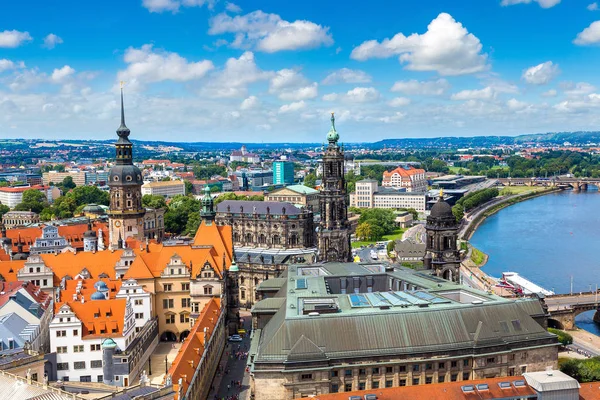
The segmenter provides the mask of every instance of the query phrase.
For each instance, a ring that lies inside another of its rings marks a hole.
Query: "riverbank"
[[[522,193],[517,194],[495,199],[482,206],[482,207],[470,213],[466,219],[466,223],[459,232],[459,238],[468,241],[479,226],[486,218],[511,205],[551,193],[552,193],[562,190],[558,188],[546,188],[541,190]]]

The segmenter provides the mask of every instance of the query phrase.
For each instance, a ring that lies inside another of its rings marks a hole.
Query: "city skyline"
[[[119,121],[119,80],[125,81],[127,119],[133,139],[179,141],[322,142],[327,135],[329,111],[335,111],[343,141],[362,142],[387,138],[526,134],[553,131],[595,130],[600,124],[600,119],[594,112],[600,105],[600,82],[593,67],[600,59],[600,8],[597,2],[548,0],[470,0],[451,5],[438,0],[424,5],[412,0],[391,4],[384,2],[333,2],[323,5],[313,1],[285,4],[269,1],[146,0],[87,4],[71,1],[55,6],[29,1],[7,4],[0,19],[0,138],[112,138]]]

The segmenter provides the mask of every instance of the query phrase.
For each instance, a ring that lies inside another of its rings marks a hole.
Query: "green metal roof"
[[[307,195],[312,194],[318,193],[318,191],[312,188],[308,187],[304,185],[296,184],[298,185],[293,185],[287,186],[282,189],[288,189],[298,193]]]

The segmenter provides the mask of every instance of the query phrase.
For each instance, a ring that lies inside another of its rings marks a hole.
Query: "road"
[[[600,300],[600,296],[594,293],[587,292],[580,295],[576,292],[573,296],[565,297],[546,297],[545,301],[550,311],[554,310],[567,308],[573,305],[582,304],[592,304],[596,303]]]
[[[239,400],[249,399],[250,395],[249,374],[245,373],[247,359],[243,358],[239,359],[234,354],[239,351],[247,352],[250,347],[250,334],[245,334],[242,342],[234,342],[228,343],[224,351],[220,364],[221,370],[226,372],[225,374],[219,373],[215,376],[213,383],[216,390],[211,391],[207,399],[210,400],[232,399],[237,395]],[[240,311],[240,316],[244,321],[244,329],[250,333],[251,321],[251,314],[247,311]],[[242,382],[239,388],[235,382]]]

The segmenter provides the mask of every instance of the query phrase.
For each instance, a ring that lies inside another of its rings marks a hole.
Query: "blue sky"
[[[342,140],[350,142],[407,137],[496,135],[600,129],[600,5],[590,0],[437,0],[305,1],[129,0],[96,2],[68,0],[57,2],[23,0],[6,3],[0,16],[0,138],[111,138],[118,124],[118,81],[125,81],[127,123],[134,138],[145,140],[194,141],[297,142],[325,140],[330,112],[335,111]]]

